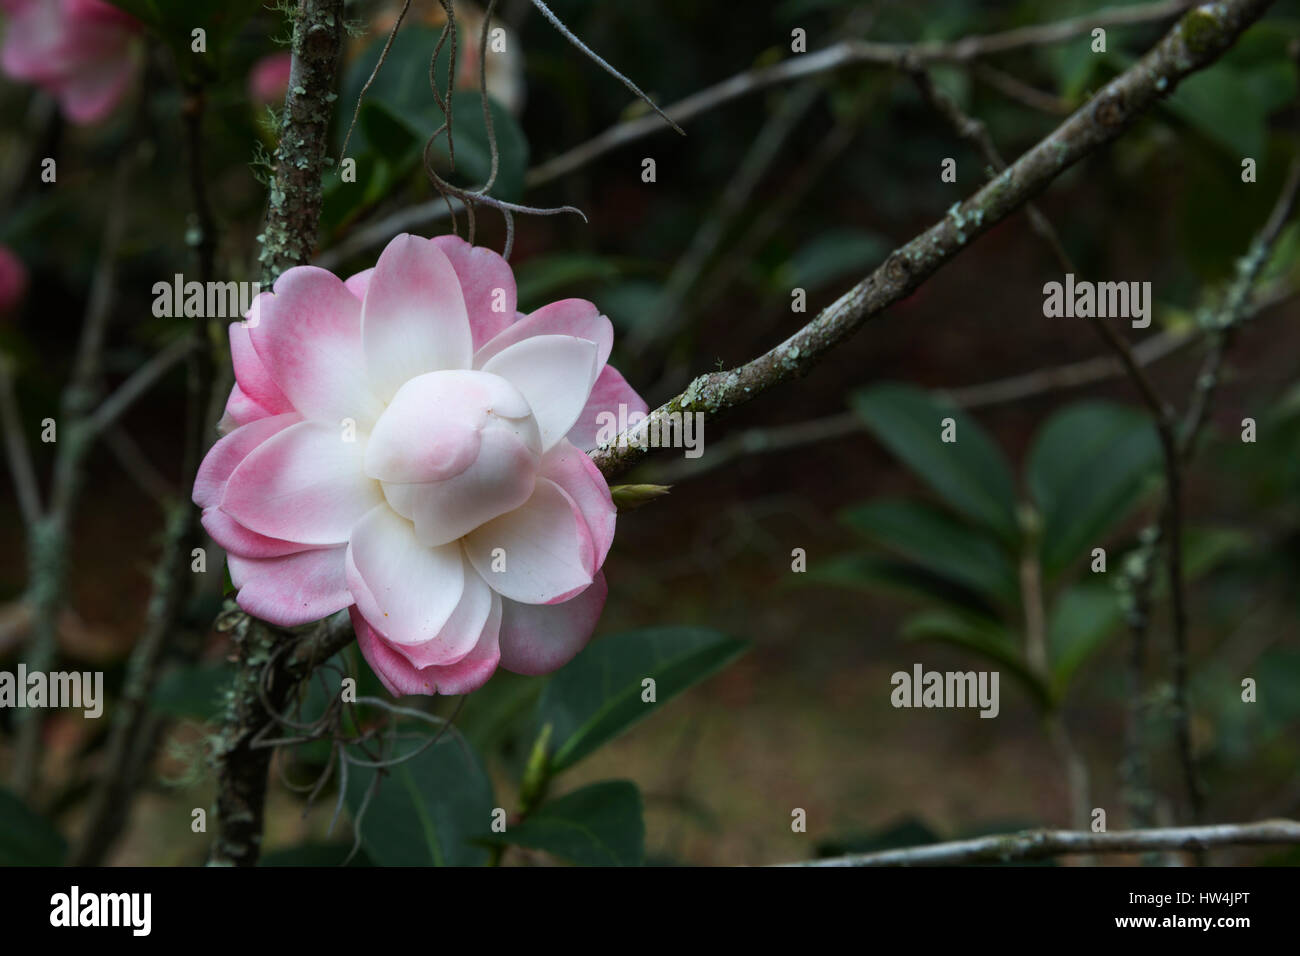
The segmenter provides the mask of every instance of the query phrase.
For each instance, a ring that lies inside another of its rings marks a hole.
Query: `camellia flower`
[[[16,308],[24,297],[28,283],[28,273],[24,264],[9,247],[0,244],[0,316],[6,316]]]
[[[124,99],[135,71],[137,38],[142,28],[137,20],[103,0],[0,0],[0,8],[9,15],[0,56],[0,66],[9,77],[44,87],[57,99],[66,118],[78,124],[94,123],[106,117]]]
[[[263,105],[273,105],[283,101],[288,90],[292,61],[292,54],[287,52],[278,52],[263,57],[254,64],[248,75],[248,90],[250,98],[256,103]]]
[[[403,234],[386,246],[375,267],[345,281],[310,265],[291,269],[254,301],[246,322],[230,326],[236,380],[221,427],[228,432],[211,449],[197,475],[193,496],[208,532],[225,550],[239,605],[250,613],[281,626],[300,625],[349,607],[361,651],[392,694],[466,694],[484,683],[498,666],[523,674],[547,673],[569,661],[589,640],[607,594],[601,568],[613,539],[616,515],[607,484],[584,450],[594,448],[598,416],[623,404],[643,413],[647,406],[607,362],[613,336],[611,323],[588,301],[565,299],[523,316],[515,311],[516,289],[511,269],[498,254],[447,235],[430,240]]]

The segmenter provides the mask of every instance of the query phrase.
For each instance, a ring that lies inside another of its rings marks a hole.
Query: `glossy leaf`
[[[914,563],[924,566],[938,576],[959,583],[996,602],[1013,605],[1018,602],[1018,580],[1010,558],[1001,543],[989,533],[963,523],[944,511],[921,502],[883,498],[849,508],[843,513],[843,520],[857,532]]]
[[[1027,483],[1042,516],[1042,563],[1047,577],[1057,575],[1087,550],[1104,545],[1109,534],[1127,517],[1159,470],[1162,456],[1154,427],[1144,415],[1127,407],[1105,402],[1087,402],[1069,406],[1052,417],[1039,433],[1028,458]]]
[[[360,827],[363,845],[371,861],[384,866],[454,866],[481,865],[487,861],[487,851],[469,841],[490,822],[494,803],[491,785],[481,760],[468,742],[449,732],[436,744],[415,757],[388,769],[366,808]],[[350,767],[346,798],[354,822],[377,770]],[[403,748],[419,746],[416,742],[404,741]]]
[[[590,785],[545,803],[522,822],[508,827],[505,833],[487,835],[482,842],[503,845],[510,844],[542,850],[580,865],[601,866],[638,866],[643,863],[645,829],[641,796],[636,785],[628,781],[608,781]]]
[[[912,386],[886,383],[854,393],[850,404],[872,433],[894,454],[904,462],[954,509],[1010,543],[1018,538],[1013,476],[1001,452],[979,425],[952,404]],[[942,420],[951,417],[956,425],[956,442],[941,441]]]
[[[1049,689],[1029,670],[1013,635],[1005,626],[994,620],[973,615],[944,611],[928,611],[913,616],[905,622],[901,633],[905,640],[918,641],[922,640],[937,641],[966,649],[1005,669],[1022,683],[1040,705],[1047,706],[1050,701]]]
[[[660,627],[622,633],[595,641],[549,680],[538,706],[538,725],[552,724],[551,772],[562,771],[652,713],[676,695],[720,670],[746,650],[748,645],[711,629],[691,627]],[[655,702],[644,702],[645,680],[654,679]]]

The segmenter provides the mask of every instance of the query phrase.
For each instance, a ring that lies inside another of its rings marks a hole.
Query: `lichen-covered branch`
[[[1300,823],[1288,820],[1271,820],[1253,823],[1103,832],[1047,830],[1037,830],[789,864],[793,866],[833,867],[917,866],[1004,863],[1037,860],[1066,855],[1089,853],[1138,853],[1154,851],[1174,851],[1197,852],[1217,847],[1233,846],[1300,845]]]
[[[343,34],[343,0],[300,0],[293,22],[291,73],[282,115],[260,258],[263,286],[268,288],[285,269],[308,262],[316,244],[322,196],[323,174],[329,162],[326,153],[329,123],[337,95],[334,90]]]
[[[285,104],[262,252],[263,284],[269,287],[284,270],[308,262],[316,242],[326,158],[327,130],[336,97],[334,89],[344,29],[342,0],[301,0],[294,15],[290,82]],[[330,656],[315,646],[286,648],[291,635],[240,613],[233,616],[230,624],[238,666],[234,687],[228,693],[222,729],[212,751],[218,775],[217,810],[218,833],[209,856],[212,865],[254,865],[259,857],[268,771],[273,750],[255,746],[255,737],[271,720],[267,707],[280,708],[311,665]]]
[[[1182,79],[1216,61],[1246,28],[1261,17],[1273,0],[1229,0],[1188,11],[1154,48],[999,175],[964,202],[955,203],[942,220],[894,252],[877,270],[847,291],[798,332],[763,355],[737,368],[699,376],[685,391],[651,413],[649,427],[671,436],[682,413],[702,412],[709,418],[749,401],[778,384],[806,373],[825,353],[906,296],[977,238],[1046,188],[1057,176],[1087,155],[1116,138],[1158,100],[1170,94]],[[617,439],[593,452],[593,458],[607,479],[622,473],[649,450]]]
[[[1140,25],[1168,19],[1191,7],[1193,0],[1162,0],[1154,3],[1112,8],[1054,23],[969,38],[950,43],[892,44],[845,39],[816,51],[792,57],[776,64],[745,70],[664,108],[665,116],[680,124],[735,100],[784,83],[791,83],[859,65],[897,67],[905,62],[917,64],[950,63],[970,64],[983,56],[1063,42],[1100,27]],[[567,151],[528,170],[525,179],[526,188],[537,188],[572,173],[610,151],[668,128],[657,115],[648,114],[618,124]],[[317,258],[316,265],[333,269],[349,256],[385,243],[397,234],[455,214],[464,205],[453,199],[450,204],[440,198],[404,208],[354,232]],[[1062,112],[1057,103],[1052,112]]]

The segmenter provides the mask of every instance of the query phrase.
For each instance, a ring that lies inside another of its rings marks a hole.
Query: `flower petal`
[[[504,600],[500,639],[500,666],[516,674],[535,675],[549,673],[565,665],[585,647],[591,638],[607,597],[607,585],[603,573],[598,573],[590,586],[578,595],[563,603],[548,605],[533,605]]]
[[[591,391],[590,396],[578,419],[565,437],[582,451],[590,451],[597,447],[601,439],[609,440],[618,432],[602,435],[603,413],[612,413],[614,422],[626,421],[635,413],[645,414],[648,410],[648,405],[613,366],[606,365],[601,371]],[[626,411],[620,416],[620,406]]]
[[[352,534],[346,571],[349,585],[362,613],[390,642],[411,645],[422,644],[436,638],[457,609],[465,590],[466,567],[460,547],[455,544],[437,548],[424,547],[416,539],[412,525],[384,504],[371,510],[357,525]]]
[[[539,335],[510,345],[486,361],[482,370],[505,378],[521,392],[531,408],[539,429],[543,452],[547,451],[570,430],[587,402],[597,371],[597,345],[589,340],[563,335]]]
[[[444,235],[430,240],[444,252],[459,278],[472,335],[472,348],[477,349],[510,325],[516,317],[517,293],[514,275],[509,265],[499,254],[489,248],[472,246],[458,236]]]
[[[362,335],[367,373],[375,393],[387,402],[407,380],[422,374],[445,369],[468,369],[472,358],[472,337],[457,273],[440,248],[430,240],[404,234],[393,239],[380,255],[366,292],[363,306]]]
[[[253,532],[242,526],[229,515],[216,507],[204,508],[201,517],[201,523],[213,541],[229,554],[233,554],[240,557],[257,559],[283,556],[311,549],[299,543],[273,538]]]
[[[557,334],[586,339],[598,344],[597,367],[603,367],[607,361],[612,347],[614,335],[612,323],[589,301],[573,298],[558,301],[547,305],[520,319],[498,334],[477,351],[474,360],[475,367],[479,368],[491,358],[513,344],[535,336]]]
[[[341,544],[347,542],[355,524],[383,499],[379,484],[363,474],[364,443],[345,441],[337,427],[311,422],[300,422],[279,432],[258,446],[232,473],[219,506],[248,529],[267,536],[310,544]]]
[[[567,440],[562,440],[542,459],[540,475],[553,481],[566,492],[578,507],[590,531],[594,548],[592,572],[597,571],[603,564],[614,539],[617,512],[607,482],[592,459]]]
[[[482,432],[477,456],[472,465],[462,473],[446,480],[409,484],[383,483],[385,496],[395,511],[414,522],[417,539],[427,546],[438,546],[457,540],[487,522],[523,505],[533,494],[539,461],[538,456],[514,433],[506,429],[489,427]]]
[[[455,664],[441,667],[435,666],[417,669],[378,635],[354,606],[350,613],[362,654],[390,693],[399,697],[407,694],[444,695],[466,694],[481,687],[495,671],[499,660],[498,638],[501,616],[501,599],[494,594],[492,611],[473,650]]]
[[[509,599],[530,604],[548,604],[565,600],[591,584],[594,553],[592,536],[577,506],[565,491],[549,479],[539,478],[534,493],[524,505],[481,526],[463,539],[470,562],[496,592]],[[496,557],[504,557],[504,563],[494,560],[495,549],[503,549]]]
[[[217,441],[208,452],[197,471],[191,500],[200,507],[205,508],[219,505],[227,483],[232,473],[252,451],[281,431],[301,420],[297,414],[286,414],[261,419],[239,427]]]
[[[242,392],[238,384],[233,385],[221,418],[217,424],[217,432],[224,436],[241,426],[271,416],[269,412]],[[295,414],[294,419],[301,418]]]
[[[344,576],[345,547],[310,550],[280,557],[253,559],[227,553],[227,561],[232,581],[239,590],[236,601],[248,613],[278,626],[291,627],[319,620],[354,603]]]
[[[417,669],[455,664],[466,657],[477,645],[494,607],[500,600],[476,572],[467,567],[465,575],[465,589],[456,609],[435,638],[417,645],[407,645],[390,642],[390,646]]]
[[[228,328],[232,363],[237,385],[248,398],[271,414],[279,414],[294,411],[294,407],[275,382],[254,348],[249,328],[243,322],[234,322]],[[269,301],[270,294],[262,293],[257,297],[267,296],[262,305]]]
[[[270,376],[296,410],[308,419],[337,425],[348,418],[367,430],[382,410],[382,405],[368,389],[361,343],[361,304],[334,274],[309,265],[288,269],[276,282],[272,297],[259,296],[254,302],[247,327],[254,348]]]
[[[355,274],[347,279],[344,284],[347,289],[359,300],[364,300],[369,284],[375,270],[371,267]]]
[[[449,370],[421,375],[406,382],[396,393],[371,434],[365,460],[366,474],[384,481],[403,483],[443,480],[459,475],[475,461],[479,454],[480,432],[489,423],[489,409],[499,408],[503,417],[526,418],[530,413],[525,399],[504,380],[469,370]]]

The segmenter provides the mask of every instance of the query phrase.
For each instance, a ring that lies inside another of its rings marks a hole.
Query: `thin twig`
[[[376,79],[388,56],[389,52],[410,7],[411,0],[405,0],[376,63],[358,95],[353,114],[342,145],[338,162],[341,166],[353,133],[357,124],[365,96]]]
[[[542,0],[532,0],[533,4],[560,34],[606,72],[620,81],[634,96],[643,101],[676,132],[684,136],[684,130],[661,110],[636,84],[593,51],[578,37],[564,25]]]
[[[786,866],[838,867],[953,865],[1028,861],[1081,853],[1139,853],[1157,850],[1195,852],[1214,847],[1230,846],[1291,845],[1300,844],[1300,823],[1288,820],[1270,820],[1253,823],[1104,832],[1048,830],[1036,830],[900,849],[793,863]]]
[[[1109,9],[1048,25],[1020,29],[979,37],[972,37],[950,43],[896,44],[846,40],[817,51],[795,56],[774,65],[743,71],[665,108],[665,115],[681,124],[728,101],[772,86],[851,66],[865,64],[894,67],[906,60],[922,66],[937,63],[964,63],[986,55],[1063,42],[1101,27],[1148,23],[1173,17],[1193,4],[1187,0],[1168,0],[1158,3]],[[525,181],[530,188],[560,178],[609,151],[661,129],[655,117],[646,116],[622,123],[531,170]]]
[[[746,70],[664,108],[664,114],[680,124],[734,100],[773,86],[863,64],[895,68],[906,59],[923,66],[929,63],[968,62],[984,53],[1017,48],[1005,46],[1009,40],[1026,47],[1063,42],[1097,27],[1132,25],[1160,21],[1188,8],[1190,2],[1164,2],[1105,10],[1045,28],[1026,37],[1023,31],[989,35],[973,47],[941,44],[881,44],[847,39],[816,52],[804,54],[771,66]],[[524,187],[532,189],[562,178],[612,150],[662,130],[664,125],[653,114],[621,122],[591,139],[527,171]],[[352,255],[384,243],[397,234],[452,216],[462,206],[439,199],[398,210],[352,234],[315,260],[323,268],[335,268]]]
[[[127,180],[144,153],[142,148],[127,150],[117,162],[112,181],[99,255],[91,285],[73,372],[61,398],[62,433],[57,442],[48,509],[32,529],[28,547],[29,580],[25,599],[33,612],[26,665],[32,672],[48,672],[57,654],[57,621],[67,597],[67,544],[74,512],[84,484],[84,464],[93,443],[93,430],[86,428],[86,419],[92,407],[100,369],[100,360],[116,284],[116,259],[125,227]],[[19,709],[16,713],[17,743],[11,774],[11,788],[21,796],[28,796],[37,783],[40,753],[40,733],[46,713]],[[143,115],[143,107],[136,115],[137,129]]]
[[[708,454],[696,459],[677,459],[656,463],[646,474],[647,480],[670,484],[707,474],[742,458],[758,454],[776,453],[857,434],[866,429],[861,417],[848,411],[785,425],[755,427],[735,432],[710,445]],[[1079,388],[1124,376],[1126,370],[1116,356],[1108,354],[968,386],[935,391],[957,406],[970,410],[997,406],[1069,389]],[[1134,347],[1135,360],[1145,367],[1179,354],[1204,338],[1200,329],[1170,329],[1146,338]],[[1263,313],[1296,297],[1296,290],[1282,290],[1252,303],[1250,314]]]
[[[123,694],[115,710],[107,744],[105,764],[90,799],[87,821],[70,857],[76,866],[100,865],[121,835],[134,794],[161,737],[163,718],[150,710],[149,700],[186,603],[197,579],[190,569],[191,553],[201,540],[197,512],[188,501],[171,501],[167,507],[162,550],[152,575],[152,586],[144,627],[130,655]],[[211,415],[214,368],[212,349],[214,320],[194,325],[187,335],[159,353],[118,389],[89,420],[98,433],[109,427],[129,404],[181,357],[187,361],[186,425],[181,454],[181,487],[190,488],[212,429]],[[197,235],[194,250],[199,282],[206,284],[214,280],[217,237],[204,162],[203,118],[206,112],[206,94],[200,83],[189,85],[181,108],[186,156]]]
[[[173,341],[151,357],[118,386],[87,418],[86,426],[90,434],[98,436],[117,422],[130,406],[147,392],[165,375],[203,344],[195,335],[187,335]]]
[[[12,358],[0,355],[0,425],[4,432],[6,455],[21,514],[29,532],[41,518],[41,506],[37,480],[28,443],[23,432],[21,413],[18,406],[12,373]]]
[[[1198,23],[1196,43],[1189,43],[1181,23],[1168,32],[1150,52],[1104,88],[1098,95],[968,200],[955,204],[944,219],[894,252],[874,272],[847,291],[798,332],[764,354],[740,367],[699,376],[685,391],[653,411],[638,428],[658,428],[671,438],[684,413],[702,412],[709,418],[752,400],[774,386],[807,372],[823,355],[908,294],[980,236],[1048,186],[1061,173],[1088,154],[1115,139],[1152,105],[1172,92],[1180,80],[1215,61],[1271,4],[1271,0],[1231,0],[1215,7],[1213,16],[1202,11],[1190,15],[1210,22]],[[620,435],[591,454],[607,479],[619,475],[642,457],[648,450]]]

